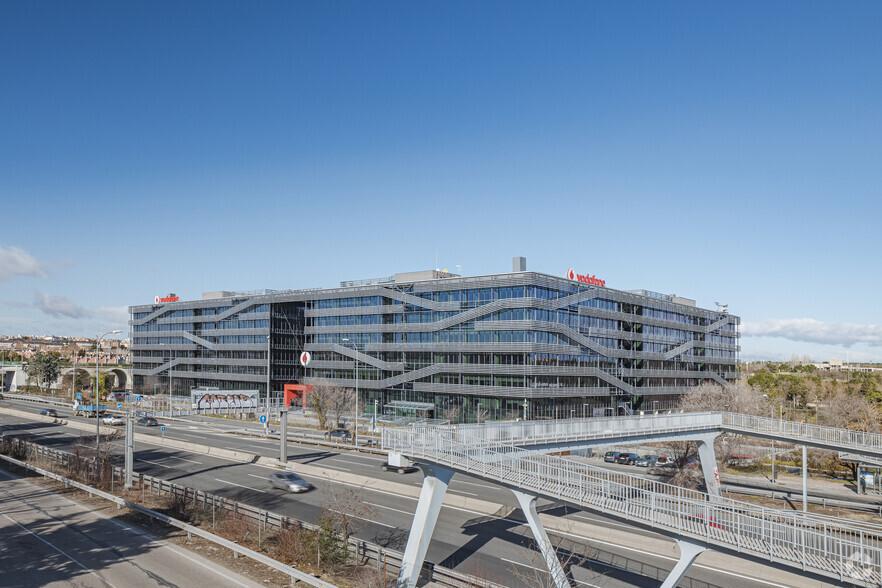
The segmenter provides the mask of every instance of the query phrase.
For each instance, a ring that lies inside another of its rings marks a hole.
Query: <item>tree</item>
[[[61,359],[59,354],[54,352],[45,353],[41,351],[36,351],[28,362],[27,371],[28,374],[27,379],[29,386],[33,381],[44,395],[49,393],[51,385],[57,380],[61,372]]]
[[[307,404],[314,413],[319,422],[319,428],[325,429],[329,419],[334,419],[334,426],[338,423],[342,417],[351,411],[354,403],[354,394],[351,390],[343,388],[323,379],[313,383],[313,389],[307,396]]]
[[[74,395],[83,389],[91,386],[92,379],[86,370],[78,369],[76,371],[76,380],[73,387]],[[63,394],[65,394],[72,389],[72,380],[75,378],[73,372],[67,372],[62,377],[61,382],[59,387]]]

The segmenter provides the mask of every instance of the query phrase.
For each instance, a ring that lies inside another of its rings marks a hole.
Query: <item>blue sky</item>
[[[792,354],[882,361],[882,308],[878,303],[882,106],[882,6],[872,2],[615,3],[559,2],[214,2],[5,2],[0,11],[0,333],[91,335],[126,326],[126,307],[173,291],[187,300],[209,290],[314,287],[436,266],[473,275],[508,271],[514,255],[526,256],[530,270],[562,275],[568,267],[603,278],[615,289],[642,288],[694,298],[705,308],[721,301],[743,319],[743,357],[788,359]]]

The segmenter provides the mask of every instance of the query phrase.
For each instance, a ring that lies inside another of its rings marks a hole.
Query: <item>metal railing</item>
[[[758,434],[777,437],[798,444],[805,442],[856,451],[863,453],[869,452],[882,455],[882,435],[874,433],[829,427],[791,421],[732,413],[721,413],[723,430],[741,434]]]
[[[139,490],[160,496],[178,498],[201,508],[231,513],[248,520],[264,530],[275,530],[301,528],[313,531],[321,530],[319,526],[221,496],[140,473],[135,473],[134,478],[135,485]],[[347,548],[356,561],[395,573],[400,569],[403,553],[350,536]],[[93,494],[133,509],[193,533],[200,534],[198,528],[165,516],[105,492],[75,482],[58,474],[44,470],[33,465],[0,455],[0,458]],[[426,564],[423,571],[435,584],[450,588],[504,588],[492,582],[437,565]],[[260,557],[254,559],[308,583],[317,579],[296,569],[203,530],[205,538],[251,558],[251,553]],[[73,456],[69,453],[34,443],[27,442],[28,459],[38,458],[58,463],[65,467],[70,467]],[[119,487],[123,486],[124,468],[114,467],[112,481]],[[327,582],[313,585],[331,586]]]
[[[491,442],[511,443],[517,445],[532,445],[569,442],[581,440],[664,434],[701,430],[720,429],[722,422],[721,413],[674,413],[670,414],[615,417],[598,417],[575,419],[509,422],[451,426],[450,430],[466,432],[472,437]]]
[[[470,436],[468,431],[412,428],[383,431],[383,448],[401,453],[419,462],[434,463],[551,498],[598,510],[675,534],[743,552],[802,569],[865,586],[878,586],[882,581],[882,527],[849,520],[771,509],[726,498],[711,498],[705,493],[582,464]]]

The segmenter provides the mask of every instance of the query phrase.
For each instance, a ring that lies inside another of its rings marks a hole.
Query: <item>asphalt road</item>
[[[260,585],[188,551],[155,539],[123,522],[97,512],[0,469],[0,586],[54,586],[147,588],[152,587],[172,588],[177,586],[213,588],[239,586],[256,587]]]
[[[444,506],[426,557],[428,561],[486,578],[508,586],[537,587],[545,565],[537,552],[529,548],[532,536],[519,511],[506,517],[488,516],[481,513]],[[339,483],[322,479],[310,479],[317,489],[297,496],[272,489],[266,481],[271,469],[255,464],[244,464],[201,454],[141,443],[135,443],[135,470],[198,488],[307,521],[316,521],[324,506],[341,493]],[[586,560],[571,568],[578,585],[612,587],[657,586],[675,564],[674,552],[658,555],[631,545],[621,545],[550,533],[563,549],[581,554]],[[358,537],[404,551],[417,499],[366,487],[359,490],[365,509]],[[162,435],[182,441],[277,457],[279,442],[231,434],[244,428],[241,423],[207,423],[195,422],[167,422],[164,434],[155,428],[138,427],[139,434]],[[341,471],[420,486],[423,478],[419,473],[403,475],[379,470],[383,457],[288,442],[288,460],[322,467],[329,472]],[[0,414],[0,422],[6,434],[28,434],[41,444],[69,451],[84,433],[68,427]],[[738,576],[702,565],[700,558],[680,586],[761,587],[791,585],[763,581],[762,565],[746,562],[747,573]],[[457,473],[448,492],[514,507],[515,499],[508,489]],[[647,538],[661,536],[594,513],[539,500],[538,511],[605,528],[620,528]],[[4,400],[3,405],[37,414],[40,407],[24,402]],[[70,412],[60,408],[59,415],[71,419]],[[792,585],[804,585],[796,579]],[[71,417],[86,422],[85,418]]]

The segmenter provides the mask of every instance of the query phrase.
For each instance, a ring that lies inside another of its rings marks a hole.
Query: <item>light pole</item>
[[[169,380],[169,387],[168,391],[169,403],[169,416],[171,416],[172,408],[172,362],[173,360],[172,355],[172,351],[167,343],[160,343],[160,346],[164,347],[168,350],[169,364],[168,368]],[[150,402],[155,410],[156,406]]]
[[[96,368],[95,391],[95,400],[94,413],[96,420],[96,452],[98,469],[96,477],[100,477],[101,473],[100,440],[100,419],[99,415],[100,401],[100,343],[102,338],[108,335],[120,334],[122,330],[113,330],[104,333],[97,338],[96,343]]]
[[[358,445],[358,395],[359,391],[358,386],[358,359],[357,354],[358,352],[354,342],[352,348],[355,354],[354,358],[355,366],[355,394],[354,425],[354,431],[353,438],[356,449]],[[342,340],[345,344],[351,341],[347,338],[343,338]]]

